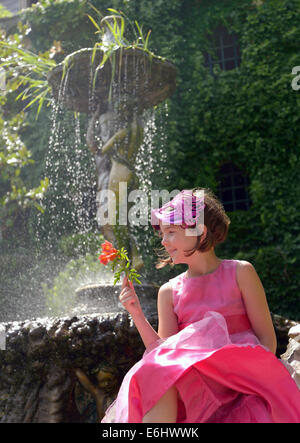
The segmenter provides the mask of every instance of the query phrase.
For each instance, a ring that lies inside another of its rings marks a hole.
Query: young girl
[[[275,356],[276,339],[263,287],[254,267],[248,261],[222,260],[216,256],[214,247],[226,239],[230,221],[221,204],[209,190],[184,190],[163,207],[152,212],[152,226],[160,232],[163,246],[170,257],[160,264],[187,264],[187,270],[162,286],[158,294],[158,313],[159,325],[157,334],[146,320],[132,284],[124,279],[119,300],[131,315],[145,345],[146,351],[142,359],[132,367],[123,380],[117,399],[108,410],[102,422],[133,423],[259,423],[300,422],[300,392],[286,368]],[[201,216],[204,209],[204,224],[200,224]]]

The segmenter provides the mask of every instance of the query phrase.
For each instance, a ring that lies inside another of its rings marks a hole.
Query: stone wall
[[[141,358],[144,352],[144,346],[136,329],[126,312],[115,314],[93,314],[51,319],[47,318],[18,322],[2,323],[1,327],[5,327],[5,350],[0,350],[0,423],[30,422],[40,423],[77,422],[96,422],[103,417],[105,410],[115,397],[125,373]],[[282,360],[300,387],[300,325],[278,316],[273,316],[280,352],[285,351]],[[146,315],[150,323],[157,329],[157,315]]]
[[[76,316],[68,318],[40,319],[21,322],[2,323],[6,329],[6,349],[0,352],[0,422],[94,422],[104,414],[104,410],[116,395],[121,381],[127,371],[143,354],[144,346],[135,327],[125,312],[117,314]],[[149,317],[149,321],[156,327],[156,319]]]

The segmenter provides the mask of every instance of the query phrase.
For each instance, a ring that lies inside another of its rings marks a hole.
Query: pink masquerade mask
[[[155,230],[160,230],[160,221],[164,224],[168,225],[169,224],[180,225],[184,228],[192,228],[196,226],[199,220],[201,212],[205,209],[204,196],[199,197],[193,194],[192,190],[183,190],[178,194],[169,202],[164,205],[160,208],[151,210],[151,224]]]

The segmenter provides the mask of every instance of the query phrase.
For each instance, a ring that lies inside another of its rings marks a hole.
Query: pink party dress
[[[174,310],[178,318],[179,332],[165,339],[160,339],[151,350],[147,349],[141,360],[134,365],[125,376],[116,399],[106,412],[103,423],[137,423],[142,422],[143,417],[156,403],[163,394],[174,385],[179,390],[177,423],[300,423],[300,392],[296,384],[283,364],[275,355],[260,344],[252,329],[247,316],[241,293],[236,280],[237,260],[223,260],[215,272],[188,279],[185,272],[170,280],[173,290],[173,298]]]

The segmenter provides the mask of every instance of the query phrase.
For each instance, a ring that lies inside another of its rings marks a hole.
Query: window
[[[241,56],[238,41],[237,35],[234,33],[229,33],[227,29],[223,26],[219,26],[212,35],[208,37],[210,46],[210,51],[204,54],[205,60],[205,66],[209,67],[211,73],[213,76],[213,66],[218,63],[222,70],[230,70],[235,68],[239,66],[241,62]]]
[[[19,0],[20,5],[20,9],[32,7],[31,6],[34,4],[38,2],[38,0]]]
[[[38,0],[1,0],[1,5],[14,14],[16,14],[21,10],[32,6],[32,4],[37,3]]]
[[[232,163],[226,163],[221,167],[219,175],[219,196],[224,206],[225,211],[244,210],[248,210],[251,204],[248,192],[249,183],[249,179]]]

